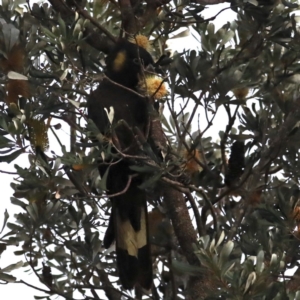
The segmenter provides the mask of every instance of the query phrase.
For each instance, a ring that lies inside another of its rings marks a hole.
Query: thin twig
[[[204,235],[203,227],[201,221],[201,217],[199,211],[199,209],[194,199],[194,198],[190,192],[185,194],[190,203],[193,210],[197,226],[198,232],[200,237]]]
[[[127,183],[125,187],[122,191],[121,191],[117,193],[113,194],[110,194],[106,195],[106,197],[111,198],[119,196],[126,193],[128,190],[130,186],[132,179],[138,176],[138,174],[132,174],[134,175],[130,175],[129,174]]]
[[[77,2],[73,0],[73,4],[76,6],[77,12],[85,18],[89,20],[90,20],[91,23],[96,27],[110,39],[111,41],[116,42],[116,39],[106,28],[99,24],[99,22],[94,18],[86,11],[81,8],[77,3]]]

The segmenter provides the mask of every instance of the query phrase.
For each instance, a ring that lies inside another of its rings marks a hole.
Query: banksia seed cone
[[[47,135],[48,128],[47,124],[45,124],[43,120],[36,119],[32,119],[28,121],[28,125],[29,137],[32,148],[35,152],[38,147],[41,151],[45,151],[48,149],[49,145],[48,134]]]
[[[249,92],[249,89],[245,87],[243,88],[237,88],[232,90],[233,93],[237,99],[245,99]]]
[[[3,72],[7,74],[12,71],[13,72],[22,73],[24,69],[25,61],[25,51],[23,47],[16,43],[7,54],[6,57],[2,57],[0,60],[0,68]],[[7,104],[13,103],[18,104],[19,95],[25,98],[29,98],[31,93],[30,94],[30,90],[28,80],[12,79],[8,79],[8,83],[6,85],[6,92],[7,90],[6,99]]]
[[[141,47],[148,51],[149,52],[151,52],[151,47],[148,37],[147,37],[143,35],[139,34],[129,39],[130,42],[136,44]]]
[[[6,83],[6,88],[7,92],[6,99],[7,104],[9,104],[13,103],[18,104],[19,96],[23,96],[25,98],[29,98],[31,93],[30,94],[30,90],[29,85],[27,80],[17,80],[9,79],[7,85]]]
[[[183,155],[186,161],[184,164],[184,168],[188,174],[189,173],[191,175],[201,172],[203,168],[201,166],[199,163],[199,162],[203,162],[202,154],[198,149],[190,150],[185,149]]]
[[[153,98],[158,100],[163,98],[163,97],[167,95],[168,92],[167,91],[166,85],[163,81],[163,79],[157,76],[146,76],[146,78],[141,80],[139,84],[139,87],[142,92],[149,96],[153,97]]]
[[[7,53],[7,56],[0,59],[0,66],[1,70],[5,73],[8,73],[9,71],[22,72],[24,68],[25,60],[25,52],[23,48],[19,44],[15,44],[11,49],[9,53]]]

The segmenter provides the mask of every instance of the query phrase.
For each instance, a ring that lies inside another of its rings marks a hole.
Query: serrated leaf
[[[175,35],[168,39],[171,39],[169,40],[174,39],[172,40],[179,38],[186,37],[190,35],[190,31],[188,27],[187,29],[186,29]]]
[[[194,266],[191,265],[186,263],[175,260],[172,261],[171,269],[176,273],[180,275],[184,274],[192,276],[196,276],[200,274],[202,270],[200,267]]]
[[[229,266],[227,269],[223,270],[222,271],[221,276],[224,277],[232,270],[235,265],[235,262],[230,265]]]
[[[13,71],[9,71],[7,75],[8,78],[12,80],[28,80],[28,77],[21,74]]]
[[[8,125],[5,119],[4,118],[0,118],[0,124],[1,128],[5,130],[5,132],[9,133],[8,132]]]
[[[8,222],[7,224],[7,228],[11,229],[13,231],[20,231],[22,230],[22,226],[16,225],[18,224]]]
[[[235,244],[231,241],[228,241],[223,247],[220,254],[219,262],[219,266],[222,268],[226,262],[227,262],[230,255],[233,249],[234,245]]]
[[[68,101],[76,108],[80,108],[80,104],[82,103],[79,102],[68,98]]]
[[[251,285],[254,285],[252,284],[256,281],[256,277],[257,277],[255,272],[251,272],[248,277],[246,283],[244,291],[244,295],[247,292]]]
[[[300,291],[297,291],[293,300],[300,300]]]
[[[111,124],[112,124],[114,117],[114,110],[113,106],[110,106],[109,108],[109,112],[106,107],[105,109],[104,107],[104,111],[106,112],[108,119],[110,123]]]
[[[49,206],[50,203],[47,205],[45,214],[47,218],[48,217],[49,218],[58,211],[61,206],[61,205],[60,201],[56,201],[54,205],[52,204],[53,205]]]
[[[61,33],[64,38],[67,36],[66,27],[66,25],[64,21],[61,17],[59,13],[58,16],[58,18],[57,19],[59,24],[59,28]]]
[[[102,191],[106,191],[107,190],[106,185],[107,187],[107,179],[109,172],[110,167],[108,167],[105,172],[103,176],[101,176],[101,179],[99,183],[99,187]]]
[[[154,182],[155,183],[161,178],[162,174],[160,173],[158,173],[151,177],[147,180],[145,181],[140,185],[138,187],[143,190],[150,187],[150,188],[154,186]]]
[[[213,239],[210,244],[209,250],[212,254],[214,252],[215,248],[215,239]]]
[[[20,200],[14,197],[11,197],[10,200],[12,204],[19,206],[23,208],[26,208],[27,204]]]
[[[2,228],[0,232],[1,233],[2,233],[6,225],[7,221],[9,217],[9,215],[7,211],[7,209],[5,209],[4,215],[4,219]]]
[[[7,246],[5,243],[0,243],[0,255],[6,250]]]
[[[92,275],[92,281],[95,286],[100,286],[101,282],[99,278],[100,277],[98,277],[94,275],[93,277]]]
[[[0,162],[5,162],[10,163],[17,158],[23,153],[25,148],[17,150],[16,151],[11,153],[12,154],[0,156]]]
[[[66,77],[68,74],[69,70],[67,67],[63,72],[61,76],[59,77],[60,81],[63,81]]]
[[[14,251],[14,255],[17,256],[21,256],[22,255],[23,256],[25,252],[24,250],[20,250],[18,251]]]
[[[205,34],[203,33],[201,33],[201,45],[202,49],[206,51],[206,52],[210,52],[210,46],[207,39],[206,38]]]
[[[14,264],[12,264],[2,269],[1,268],[1,272],[10,272],[19,268],[23,266],[24,264],[24,262],[22,261],[20,261]]]
[[[102,246],[102,242],[98,239],[95,240],[97,241],[93,241],[93,248],[92,246],[93,253],[92,255],[93,261],[97,255],[98,257],[99,252],[101,252]]]
[[[284,5],[285,6],[286,6],[293,9],[298,8],[299,8],[299,2],[298,4],[296,0],[296,2],[292,2],[284,0],[282,0],[282,2]]]
[[[5,273],[0,272],[0,281],[10,282],[14,282],[16,281],[16,277],[13,276]]]
[[[220,235],[219,239],[216,245],[217,248],[223,241],[225,237],[225,233],[223,230]]]
[[[36,221],[38,220],[38,209],[36,204],[34,203],[31,204],[26,207],[26,209],[31,217],[32,217],[33,220]]]
[[[270,266],[274,267],[277,266],[278,261],[278,257],[277,254],[273,253],[272,254],[270,262]]]
[[[41,26],[41,29],[46,36],[51,39],[52,39],[52,40],[55,44],[56,36],[55,34],[54,34],[45,27]]]
[[[264,269],[264,251],[262,250],[260,250],[257,256],[256,268],[256,272],[259,273],[261,273]]]
[[[11,147],[14,145],[12,141],[9,139],[1,135],[0,136],[0,148],[4,148]],[[11,149],[10,149],[6,151],[11,151]]]
[[[209,235],[204,235],[206,236],[202,236],[199,240],[200,244],[204,245],[203,246],[203,249],[207,249],[208,245],[209,245],[210,239]]]
[[[2,22],[2,33],[4,37],[4,40],[5,48],[7,51],[11,50],[11,49],[18,41],[20,33],[20,30],[15,27],[14,25],[5,23]],[[3,1],[2,2],[3,4]]]
[[[132,170],[139,173],[154,173],[152,172],[157,171],[157,167],[148,165],[143,166],[132,165],[132,166],[128,167]]]
[[[174,134],[174,132],[171,127],[164,115],[162,115],[161,118],[161,123],[164,124],[162,125],[166,127],[167,131]]]
[[[220,47],[222,47],[223,46],[233,38],[235,34],[233,31],[229,30],[230,31],[226,32],[222,39],[221,44],[220,42]]]
[[[215,31],[215,25],[213,23],[209,23],[207,26],[207,31],[209,36],[210,36],[214,35]]]

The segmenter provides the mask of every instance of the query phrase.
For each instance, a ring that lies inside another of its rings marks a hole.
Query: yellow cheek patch
[[[113,62],[113,70],[116,72],[118,72],[122,70],[124,66],[126,59],[126,53],[125,51],[121,51],[117,53],[116,57]]]

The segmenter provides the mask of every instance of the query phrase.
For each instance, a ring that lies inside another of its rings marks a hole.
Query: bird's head
[[[122,39],[123,40],[118,41],[115,47],[107,57],[106,62],[106,75],[112,80],[124,86],[132,89],[136,89],[140,77],[143,76],[144,72],[149,65],[154,65],[153,59],[149,52],[143,48],[137,45],[126,40]]]

